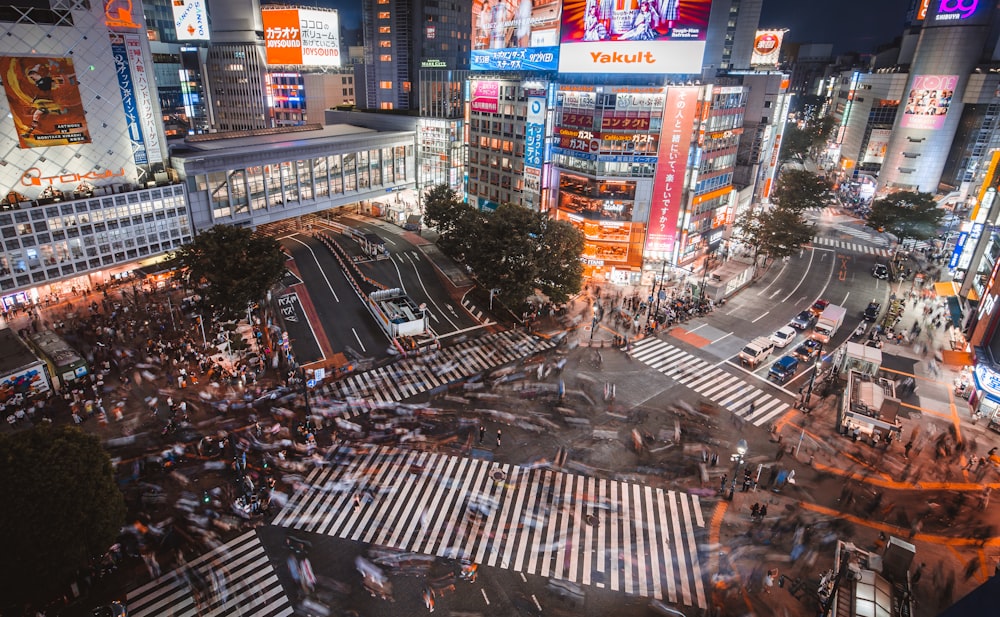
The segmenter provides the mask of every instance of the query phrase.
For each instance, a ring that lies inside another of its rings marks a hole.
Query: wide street
[[[349,218],[350,222],[384,237],[391,259],[359,264],[365,274],[387,286],[401,286],[427,306],[443,347],[428,355],[390,360],[387,345],[328,250],[308,230],[282,236],[300,282],[291,282],[308,323],[284,321],[290,333],[312,333],[322,361],[335,354],[372,358],[371,368],[319,386],[310,392],[310,408],[318,427],[290,435],[281,425],[305,420],[303,400],[282,395],[255,433],[245,424],[249,466],[264,477],[277,467],[279,482],[268,513],[231,528],[212,526],[218,541],[190,545],[214,548],[187,563],[206,580],[222,580],[196,610],[188,576],[175,576],[166,557],[162,576],[152,582],[145,570],[134,568],[121,579],[132,615],[231,614],[254,615],[413,615],[433,609],[443,615],[648,615],[652,601],[684,613],[815,615],[819,577],[832,566],[835,539],[871,549],[880,531],[916,543],[916,561],[932,564],[917,592],[916,615],[929,617],[991,575],[1000,545],[991,530],[983,483],[998,483],[992,465],[981,475],[962,469],[965,456],[938,458],[934,438],[954,430],[972,445],[986,437],[953,394],[949,367],[932,368],[913,347],[886,343],[884,366],[891,379],[913,377],[920,385],[903,399],[904,434],[917,442],[904,460],[902,446],[876,448],[837,434],[837,396],[813,396],[809,415],[793,407],[813,368],[809,365],[780,387],[765,377],[778,353],[751,370],[735,357],[748,340],[773,332],[819,298],[847,307],[847,319],[823,353],[827,359],[851,335],[869,301],[887,303],[890,292],[906,292],[910,281],[890,287],[869,274],[876,259],[888,260],[886,247],[839,209],[813,213],[822,227],[815,243],[763,272],[757,281],[711,313],[632,340],[627,353],[609,345],[617,329],[607,318],[591,333],[589,315],[594,302],[613,304],[621,290],[605,287],[598,299],[590,288],[567,306],[567,315],[541,318],[533,334],[492,325],[481,309],[461,303],[469,282],[418,236],[376,221]],[[789,578],[786,587],[763,594],[763,572],[774,566]],[[197,477],[197,461],[179,464],[176,473]],[[763,521],[750,520],[754,502],[769,506]],[[741,438],[748,448],[742,457],[733,455]],[[935,345],[944,345],[944,332],[935,328]],[[800,332],[785,352],[804,340]]]

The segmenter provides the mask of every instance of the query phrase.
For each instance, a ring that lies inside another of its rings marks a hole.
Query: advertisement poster
[[[760,30],[756,32],[751,58],[751,66],[758,67],[776,67],[779,62],[780,51],[784,30]]]
[[[43,367],[40,363],[33,367],[10,374],[0,380],[0,402],[5,402],[12,397],[19,394],[25,397],[44,393],[50,390],[49,384]]]
[[[172,0],[172,9],[177,41],[209,40],[208,17],[204,0]]]
[[[862,158],[862,163],[874,163],[879,164],[883,163],[888,144],[891,136],[891,130],[885,129],[872,129],[866,149]]]
[[[561,4],[561,0],[472,0],[473,41],[470,66],[472,70],[525,70],[548,71],[557,69]]]
[[[645,257],[669,259],[673,256],[678,221],[684,190],[683,186],[694,121],[696,116],[698,87],[670,87],[668,90],[663,119],[663,128],[659,144],[651,207],[644,252]]]
[[[139,112],[124,37],[118,33],[111,33],[110,36],[113,59],[126,121],[127,133],[132,151],[134,164],[145,165],[149,163],[139,117]]]
[[[145,140],[145,146],[149,163],[162,163],[163,159],[159,134],[159,128],[162,122],[153,106],[153,87],[150,83],[156,79],[150,77],[142,50],[142,44],[140,35],[127,33],[122,35],[125,39],[125,45],[132,74],[135,98],[139,116],[139,121],[142,127]]]
[[[473,83],[472,87],[471,108],[471,112],[492,113],[498,113],[499,89],[499,82],[495,81],[478,81]]]
[[[904,128],[936,130],[942,128],[958,81],[958,75],[914,75],[909,92],[906,99],[900,126]]]
[[[91,142],[72,59],[67,57],[11,56],[0,56],[0,73],[19,141],[19,147],[24,149]]]
[[[702,67],[711,0],[567,0],[563,6],[559,72],[598,73],[699,73]]]
[[[303,8],[299,9],[266,9],[261,12],[264,30],[266,60],[269,65],[291,65],[337,67],[341,66],[338,13],[334,11],[325,11]]]

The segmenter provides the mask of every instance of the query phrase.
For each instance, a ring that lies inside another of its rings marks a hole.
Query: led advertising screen
[[[209,40],[208,19],[205,0],[172,0],[172,9],[177,41]]]
[[[557,69],[561,0],[472,0],[473,41],[470,66],[472,70],[529,70],[548,71]]]
[[[265,36],[266,61],[270,65],[290,65],[336,67],[341,67],[338,12],[334,11],[323,11],[312,9],[301,8],[299,9],[262,9],[262,18]]]
[[[937,130],[942,127],[958,82],[958,75],[915,75],[912,80],[906,100],[900,125],[903,128]]]
[[[674,251],[681,205],[683,197],[683,186],[694,121],[696,117],[698,87],[669,87],[663,113],[663,127],[659,143],[650,212],[644,252],[648,257],[670,259]]]
[[[566,0],[562,13],[561,45],[559,55],[559,71],[565,73],[694,74],[702,71],[711,0]]]
[[[755,36],[751,59],[751,66],[760,67],[776,67],[779,61],[780,51],[784,30],[758,30]]]
[[[980,25],[988,23],[995,3],[988,0],[931,0],[928,4],[925,15],[925,27],[942,26],[955,26]],[[926,18],[928,14],[932,15],[930,19]]]
[[[91,142],[72,58],[67,57],[11,56],[0,56],[0,73],[21,149]]]

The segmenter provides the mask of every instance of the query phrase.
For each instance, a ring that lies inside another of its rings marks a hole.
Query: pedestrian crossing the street
[[[773,395],[767,393],[719,367],[654,337],[650,337],[633,344],[630,355],[674,380],[757,426],[761,426],[788,410],[790,406]]]
[[[468,377],[485,370],[518,360],[553,347],[555,343],[523,332],[510,330],[486,335],[443,348],[425,355],[404,359],[398,362],[353,375],[324,387],[324,394],[341,399],[365,399],[385,403],[402,401],[413,396]]]
[[[706,529],[699,498],[690,494],[536,467],[532,468],[430,452],[373,447],[342,466],[317,468],[307,480],[308,487],[296,493],[272,524],[417,553],[449,558],[465,558],[475,563],[704,608],[706,599],[697,547]]]
[[[892,254],[890,250],[836,239],[822,236],[815,236],[812,240],[813,244],[827,246],[829,246],[846,251],[887,257]]]
[[[165,574],[128,594],[126,602],[131,617],[161,617],[165,616],[188,617],[230,616],[253,617],[286,617],[294,614],[294,610],[284,591],[255,531],[251,531],[191,561],[184,567]]]

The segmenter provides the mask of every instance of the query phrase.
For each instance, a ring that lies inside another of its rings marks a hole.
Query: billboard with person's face
[[[475,70],[526,70],[549,71],[557,69],[561,0],[472,0],[472,19],[473,31],[470,69]]]
[[[959,79],[957,75],[915,75],[912,80],[904,106],[900,127],[905,128],[936,130],[942,128]]]
[[[0,72],[21,148],[47,147],[91,142],[72,58],[67,57],[11,56],[0,56]]]
[[[611,73],[699,74],[702,69],[711,0],[567,0],[563,6],[559,69],[563,73]]]

